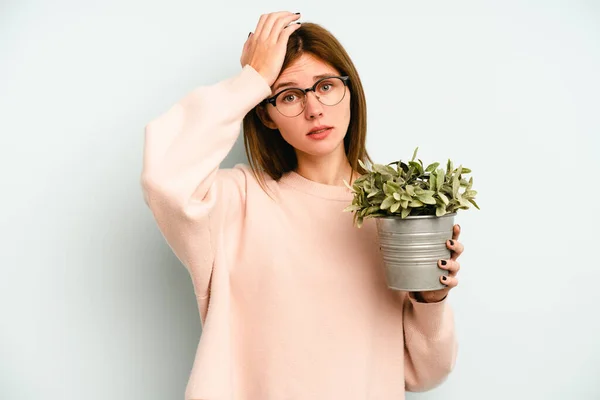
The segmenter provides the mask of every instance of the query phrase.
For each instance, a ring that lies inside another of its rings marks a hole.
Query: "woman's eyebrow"
[[[277,92],[280,88],[288,86],[297,86],[298,84],[299,83],[292,81],[288,81],[290,82],[281,82],[276,85],[272,91]],[[326,77],[335,76],[335,74],[329,73],[325,73],[327,74],[322,74],[314,76],[313,77],[313,82]]]

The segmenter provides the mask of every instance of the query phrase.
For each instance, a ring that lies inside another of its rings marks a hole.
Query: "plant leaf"
[[[425,170],[425,172],[430,172],[430,173],[434,171],[440,164],[439,162],[437,162],[430,164]]]
[[[458,195],[459,183],[458,179],[458,175],[454,175],[453,178],[452,186],[452,190],[454,197],[457,197]]]
[[[391,207],[395,202],[395,200],[393,196],[387,196],[380,206],[380,209],[387,209]]]
[[[403,219],[407,217],[410,213],[411,209],[410,208],[406,208],[402,210],[401,214],[401,218]]]
[[[369,171],[369,167],[368,169],[367,167],[361,159],[358,159],[358,162],[361,167],[367,171]]]
[[[418,199],[413,199],[408,205],[411,207],[421,207],[425,204]]]
[[[474,199],[468,199],[468,201],[472,203],[478,210],[480,210],[479,206],[477,204]]]
[[[393,196],[396,201],[400,201],[401,200],[401,196],[398,192],[394,192],[393,195]]]
[[[352,212],[360,210],[361,208],[360,206],[353,204],[351,205],[350,205],[345,208],[344,208],[343,212]]]
[[[413,154],[411,162],[412,161],[414,161],[416,157],[418,151],[418,147],[416,147]]]
[[[441,205],[437,207],[436,208],[436,216],[440,217],[446,214],[446,207],[445,205]]]
[[[436,185],[437,183],[437,188],[436,188],[438,192],[440,191],[442,186],[445,181],[445,175],[444,170],[440,168],[441,169],[437,170],[437,178]]]
[[[449,198],[448,200],[447,196],[440,192],[437,193],[440,198],[446,206],[449,204]]]
[[[390,208],[390,211],[394,213],[400,208],[400,202],[398,202],[394,203]]]
[[[419,195],[417,196],[418,200],[419,200],[425,204],[430,204],[434,205],[436,204],[436,200],[430,195],[424,194],[423,195]]]

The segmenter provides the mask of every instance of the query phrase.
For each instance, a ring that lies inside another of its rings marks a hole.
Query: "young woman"
[[[411,294],[387,288],[373,219],[367,220],[360,230],[352,225],[352,214],[341,211],[352,201],[352,192],[342,183],[363,174],[357,160],[370,161],[365,149],[366,104],[359,76],[346,51],[328,31],[316,24],[298,24],[299,13],[279,12],[261,16],[254,33],[249,35],[241,56],[242,71],[232,78],[194,90],[146,126],[142,185],[146,202],[168,244],[190,273],[198,303],[203,330],[187,387],[186,399],[302,400],[315,399],[403,399],[405,390],[422,391],[440,384],[452,370],[457,352],[452,310],[445,300],[448,291],[457,284],[458,258],[463,249],[455,225],[451,260],[440,260],[440,267],[451,271],[444,290]],[[242,120],[246,149],[251,166],[237,165],[229,170],[218,168],[238,137]]]

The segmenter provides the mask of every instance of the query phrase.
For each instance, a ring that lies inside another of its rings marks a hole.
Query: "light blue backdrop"
[[[428,393],[409,395],[409,400],[599,399],[598,284],[600,129],[600,6],[594,1],[405,1],[385,2],[193,1],[4,1],[0,7],[0,227],[0,398],[8,400],[182,399],[201,329],[190,279],[163,239],[142,199],[140,181],[144,125],[192,89],[239,73],[241,47],[262,13],[283,10],[303,12],[303,20],[321,23],[338,37],[355,61],[365,87],[369,112],[369,150],[378,163],[409,158],[417,145],[423,162],[451,159],[472,169],[481,211],[473,209],[459,215],[465,252],[461,258],[460,284],[449,296],[456,313],[460,352],[455,371],[442,386]],[[246,161],[240,141],[223,166]]]

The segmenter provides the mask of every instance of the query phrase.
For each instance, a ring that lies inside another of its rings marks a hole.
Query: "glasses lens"
[[[324,105],[331,106],[338,104],[344,98],[346,88],[342,79],[334,77],[322,80],[315,89],[315,94],[318,100]],[[276,101],[276,107],[281,114],[292,117],[298,115],[304,110],[306,102],[305,95],[302,91],[295,89],[290,89],[280,94]]]
[[[327,78],[319,83],[315,91],[317,97],[322,104],[330,106],[338,104],[343,98],[345,93],[345,86],[342,80],[338,78]]]
[[[304,99],[305,95],[302,91],[295,89],[291,89],[282,93],[277,97],[276,104],[277,110],[286,116],[294,116],[299,115],[303,111],[304,107]]]

